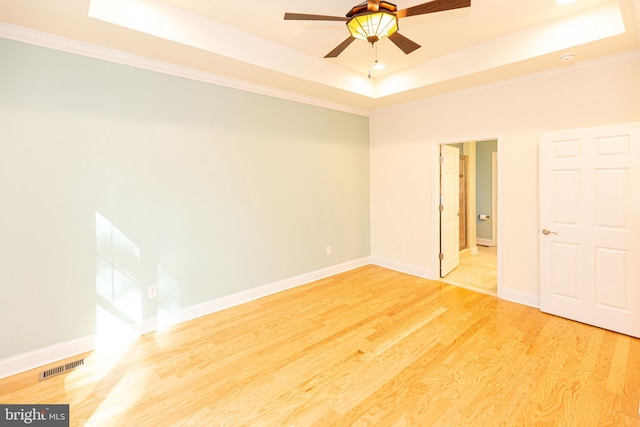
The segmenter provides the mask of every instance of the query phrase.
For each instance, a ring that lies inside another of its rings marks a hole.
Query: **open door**
[[[440,145],[440,204],[439,208],[440,214],[440,277],[444,277],[459,265],[459,223],[460,219],[459,204],[459,149],[455,147],[444,145]]]
[[[542,311],[640,338],[640,198],[637,193],[640,183],[640,123],[635,123],[541,134],[540,145],[540,307]]]

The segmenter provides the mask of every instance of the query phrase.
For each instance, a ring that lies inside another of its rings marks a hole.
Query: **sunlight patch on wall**
[[[140,277],[140,249],[107,219],[99,213],[96,213],[96,236],[97,248],[96,271],[96,344],[99,349],[102,345],[110,348],[115,345],[131,343],[139,334],[138,327],[142,321],[142,289]]]
[[[180,314],[181,306],[181,298],[180,287],[178,283],[165,268],[158,264],[157,269],[157,282],[159,296],[157,314],[157,329],[179,323],[182,319]]]

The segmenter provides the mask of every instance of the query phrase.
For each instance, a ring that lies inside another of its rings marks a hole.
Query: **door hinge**
[[[444,255],[445,254],[441,253],[439,255],[439,260],[444,260]]]
[[[444,211],[444,207],[441,203],[439,206],[439,210],[440,212]]]
[[[442,155],[439,156],[439,161],[440,163],[444,163],[444,156]]]

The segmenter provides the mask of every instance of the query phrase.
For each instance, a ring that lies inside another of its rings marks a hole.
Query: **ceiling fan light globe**
[[[372,44],[383,38],[388,37],[398,31],[398,24],[396,15],[392,13],[381,11],[375,12],[365,12],[354,16],[347,22],[347,26],[351,35],[355,38],[367,41]]]
[[[386,65],[376,61],[373,66],[372,68],[375,70],[379,71],[380,70],[384,70],[386,67]]]

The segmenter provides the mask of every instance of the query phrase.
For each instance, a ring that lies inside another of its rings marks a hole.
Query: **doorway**
[[[439,154],[441,145],[453,146],[460,151],[459,199],[460,206],[459,266],[439,279],[443,282],[497,296],[499,285],[499,248],[498,244],[499,226],[499,191],[498,139],[484,139],[479,141],[440,144],[435,147]],[[438,192],[436,206],[438,210],[438,224],[440,217],[440,192]],[[439,168],[437,169],[438,186],[441,188]],[[438,242],[438,258],[440,258],[441,242]],[[441,230],[438,230],[437,235],[441,237]]]

